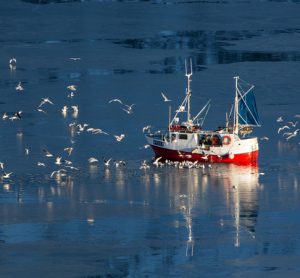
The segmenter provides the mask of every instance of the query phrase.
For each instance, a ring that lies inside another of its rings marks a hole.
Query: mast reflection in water
[[[201,250],[201,238],[209,236],[204,233],[212,223],[207,223],[206,220],[213,218],[213,226],[220,226],[211,228],[215,230],[207,231],[211,234],[215,234],[217,229],[223,233],[225,229],[231,231],[230,235],[232,244],[238,248],[241,243],[241,237],[255,238],[255,229],[258,213],[258,199],[259,179],[258,168],[254,166],[221,165],[213,165],[213,169],[204,169],[199,175],[199,169],[184,170],[179,174],[170,173],[168,179],[168,188],[173,191],[169,193],[173,198],[172,203],[176,209],[182,213],[184,225],[186,229],[186,256],[194,256],[194,247],[198,245]]]

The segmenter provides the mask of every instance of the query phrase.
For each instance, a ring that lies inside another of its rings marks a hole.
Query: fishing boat
[[[230,113],[226,113],[226,119],[224,127],[217,128],[216,130],[207,130],[203,129],[203,124],[210,107],[210,99],[195,117],[191,117],[191,89],[192,65],[190,62],[189,71],[185,65],[187,81],[186,95],[183,101],[175,112],[173,119],[169,111],[169,124],[166,131],[156,130],[157,131],[148,130],[146,137],[147,142],[152,148],[155,154],[156,158],[161,157],[162,160],[183,161],[192,161],[216,163],[231,163],[247,165],[248,164],[257,164],[259,147],[257,137],[251,136],[254,127],[260,127],[259,117],[254,94],[254,86],[244,81],[238,76],[234,77],[235,85],[235,95],[233,104]]]

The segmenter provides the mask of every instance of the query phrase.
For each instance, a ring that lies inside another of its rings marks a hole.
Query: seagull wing
[[[163,96],[164,101],[168,101],[167,97],[161,92],[162,98]]]
[[[155,161],[154,163],[158,163],[158,161],[163,157],[158,157]]]
[[[121,100],[119,99],[113,99],[109,101],[109,103],[116,102],[120,102],[118,103],[123,104]]]

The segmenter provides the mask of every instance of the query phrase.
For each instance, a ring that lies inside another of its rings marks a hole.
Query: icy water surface
[[[0,114],[10,117],[17,111],[22,111],[21,119],[12,121],[8,119],[0,121],[0,158],[6,172],[12,172],[10,178],[2,179],[0,185],[0,277],[284,277],[299,277],[300,245],[299,136],[286,140],[282,133],[295,131],[299,125],[292,126],[300,117],[299,73],[300,69],[300,1],[97,1],[13,0],[0,2]],[[220,164],[198,169],[166,167],[141,170],[140,165],[145,160],[151,165],[152,151],[144,148],[145,142],[142,128],[147,125],[164,128],[168,122],[168,104],[164,103],[160,93],[164,92],[172,101],[172,109],[176,109],[185,92],[184,59],[191,58],[194,64],[192,107],[193,115],[211,98],[212,106],[204,128],[212,129],[224,124],[226,112],[230,110],[234,94],[233,76],[239,75],[243,79],[255,85],[256,99],[263,127],[254,131],[260,140],[259,167],[246,167]],[[71,161],[74,168],[66,168],[65,175],[51,175],[52,171],[59,170],[63,166],[55,164],[56,157]],[[110,135],[92,134],[69,125],[89,123],[89,128],[98,128]],[[132,114],[127,114],[119,102],[107,103],[114,98],[120,98],[126,105],[134,104]],[[41,106],[42,111],[37,110],[42,98],[47,97],[54,103]],[[125,160],[126,166],[115,167],[114,160]],[[15,57],[17,61],[16,67],[9,68],[9,60]],[[118,143],[113,135],[125,134],[124,140]],[[69,85],[76,85],[77,89],[71,98]],[[88,164],[89,157],[96,157],[100,162]],[[112,158],[109,168],[103,165],[103,160]],[[288,124],[290,130],[286,129],[278,134],[278,128]],[[74,147],[70,156],[63,149],[67,147]],[[23,92],[15,89],[19,82],[24,86]],[[66,105],[69,109],[65,115],[60,110]],[[46,157],[46,150],[52,153],[52,157]],[[78,106],[78,114],[70,106]],[[281,116],[283,121],[275,121]]]

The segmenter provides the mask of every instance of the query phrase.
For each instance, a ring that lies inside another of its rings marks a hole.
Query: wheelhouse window
[[[176,135],[177,134],[173,133],[171,135],[171,141],[177,140],[176,139]]]
[[[188,139],[188,135],[186,134],[179,134],[179,139],[183,140],[187,140]]]

